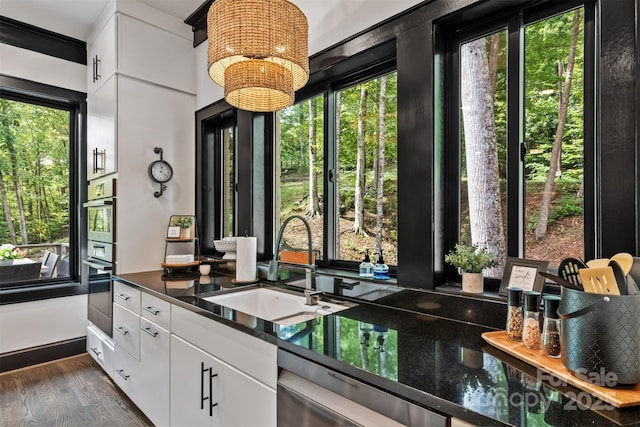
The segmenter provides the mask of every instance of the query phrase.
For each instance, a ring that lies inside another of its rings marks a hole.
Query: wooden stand
[[[640,405],[640,383],[632,388],[612,388],[595,385],[577,377],[567,368],[564,365],[560,359],[547,357],[541,350],[532,350],[527,348],[520,342],[515,342],[508,339],[505,331],[496,331],[482,333],[482,338],[493,346],[541,370],[556,377],[561,380],[578,388],[618,408]]]

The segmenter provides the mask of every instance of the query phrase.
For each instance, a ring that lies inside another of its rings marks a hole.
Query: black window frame
[[[86,93],[57,87],[5,75],[0,75],[0,97],[7,99],[65,110],[70,112],[69,160],[69,239],[71,243],[69,255],[69,277],[42,279],[14,283],[0,288],[0,305],[4,304],[39,300],[63,296],[68,296],[87,293],[87,285],[81,283],[81,260],[86,252],[86,218],[83,213],[81,200],[86,199],[86,168],[84,160],[86,156]]]
[[[445,59],[442,72],[446,97],[442,100],[446,118],[442,143],[446,172],[444,183],[445,248],[452,249],[459,239],[460,231],[459,216],[460,204],[460,135],[459,83],[460,79],[459,46],[463,43],[505,29],[508,37],[507,114],[510,118],[507,125],[507,205],[506,238],[507,257],[522,257],[524,249],[525,213],[521,208],[525,195],[523,169],[524,161],[521,157],[521,150],[527,145],[524,140],[523,99],[524,76],[521,72],[524,50],[522,33],[526,25],[581,7],[584,11],[584,119],[583,124],[584,146],[584,254],[575,254],[586,259],[594,259],[597,251],[595,234],[589,231],[596,229],[596,211],[597,201],[595,195],[597,174],[595,158],[596,145],[595,96],[595,0],[561,2],[509,10],[462,26],[453,26],[454,19],[448,17],[441,26],[441,53]],[[459,272],[452,266],[446,266],[445,271],[445,281],[460,282]],[[497,289],[500,279],[485,278],[488,289]]]

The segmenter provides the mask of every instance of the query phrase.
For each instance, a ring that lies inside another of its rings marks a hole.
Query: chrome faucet
[[[282,243],[284,231],[289,222],[294,219],[300,219],[306,228],[308,243],[308,264],[301,264],[301,265],[286,263],[289,268],[296,269],[304,269],[305,275],[305,294],[307,297],[307,302],[310,306],[316,299],[311,297],[320,293],[315,290],[315,281],[316,267],[313,262],[313,254],[311,232],[310,226],[306,219],[298,215],[293,215],[285,220],[278,233],[274,251],[274,259],[269,262],[268,280],[273,281],[278,281],[278,272],[280,263],[280,247]]]

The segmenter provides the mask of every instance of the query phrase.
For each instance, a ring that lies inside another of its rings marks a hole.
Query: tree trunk
[[[367,90],[364,84],[361,86],[357,128],[358,129],[357,142],[357,154],[356,175],[354,196],[355,200],[355,207],[353,231],[357,234],[367,235],[364,224],[364,196],[365,174],[365,131]]]
[[[4,182],[4,177],[2,172],[0,169],[0,196],[2,200],[2,204],[5,217],[7,224],[9,234],[11,238],[11,242],[14,246],[18,244],[17,239],[10,208],[5,187]]]
[[[535,231],[535,240],[541,240],[546,236],[552,196],[555,188],[555,180],[558,169],[558,164],[561,154],[562,146],[562,142],[567,115],[568,103],[570,95],[579,30],[581,18],[581,14],[579,10],[575,10],[572,25],[572,34],[567,63],[567,68],[564,77],[564,84],[559,95],[559,102],[558,121],[551,156],[549,170],[542,197],[538,222]]]
[[[339,176],[340,162],[340,136],[341,114],[341,92],[337,91],[335,95],[335,156],[335,167],[333,173],[333,178],[335,197],[335,232],[336,237],[335,242],[336,258],[341,260],[341,248],[340,239],[341,231],[340,227],[341,211],[340,184]]]
[[[500,194],[500,187],[492,86],[486,47],[484,37],[465,44],[461,48],[461,91],[467,172],[468,198],[472,243],[486,246],[496,257],[497,266],[488,271],[488,275],[495,277],[501,276],[506,255],[506,251]]]
[[[384,221],[383,213],[384,187],[385,149],[386,136],[385,132],[386,124],[385,118],[386,108],[386,75],[380,78],[379,116],[379,134],[377,164],[376,174],[377,178],[376,209],[376,253],[382,253],[382,232]]]
[[[309,105],[309,129],[308,142],[309,164],[309,201],[307,211],[307,215],[311,217],[317,217],[321,215],[319,207],[318,186],[315,172],[316,154],[316,110],[315,99],[311,99],[308,101]]]

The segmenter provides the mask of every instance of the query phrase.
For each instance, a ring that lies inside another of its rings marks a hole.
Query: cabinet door
[[[141,317],[140,322],[140,369],[139,373],[140,383],[145,385],[139,394],[138,399],[138,406],[155,425],[169,425],[170,420],[169,403],[170,405],[169,391],[170,333],[157,325]]]
[[[214,358],[192,345],[171,334],[171,367],[170,371],[171,383],[171,425],[180,426],[220,426],[219,412],[215,402],[218,391],[218,382],[213,371],[216,364]]]
[[[88,124],[87,133],[87,175],[90,179],[116,171],[117,146],[116,141],[116,121],[117,107],[116,103],[117,89],[117,77],[114,75],[103,84],[94,94],[89,96],[87,100],[87,118]]]
[[[114,15],[107,22],[95,39],[89,46],[87,52],[87,93],[92,94],[104,83],[108,80],[115,71],[116,65],[116,19]]]
[[[275,426],[277,422],[276,415],[276,392],[225,363],[172,334],[171,343],[171,425],[201,425],[227,427],[245,427]],[[246,405],[250,401],[250,410]]]

